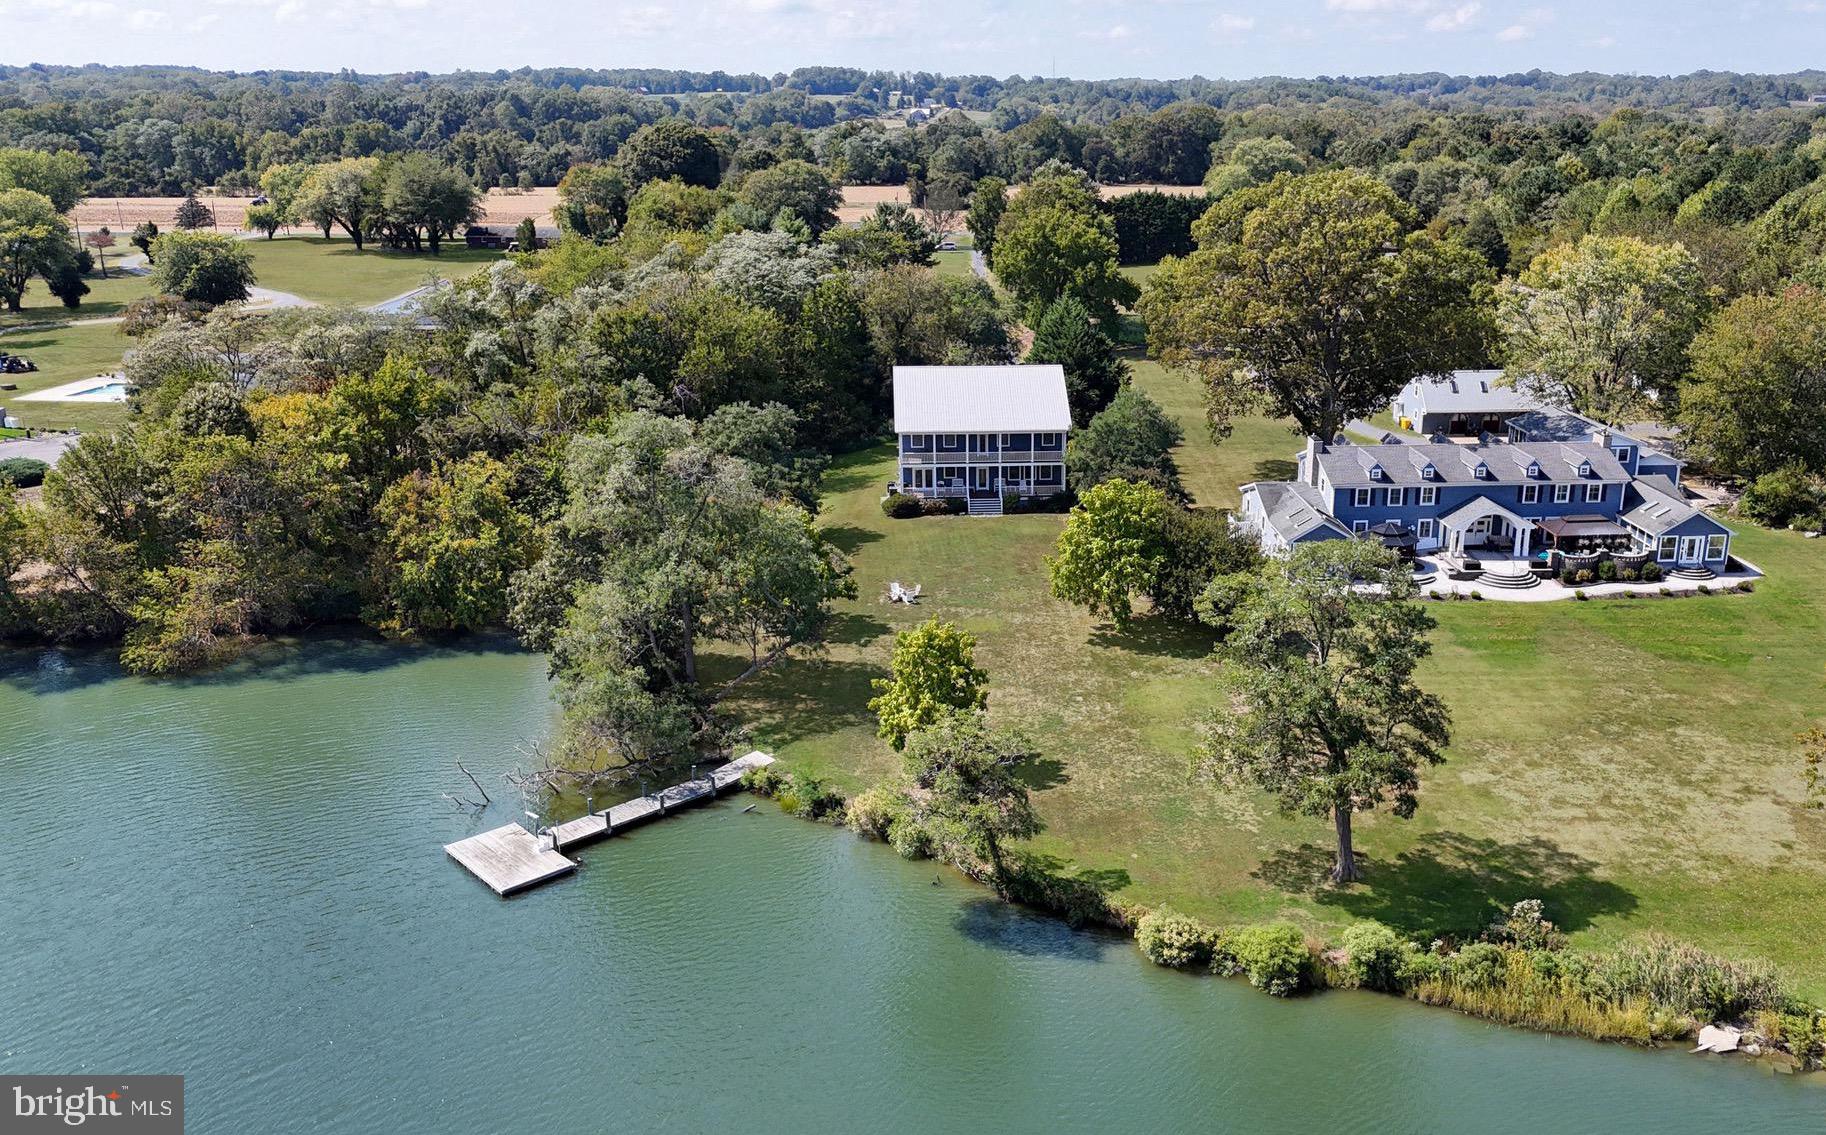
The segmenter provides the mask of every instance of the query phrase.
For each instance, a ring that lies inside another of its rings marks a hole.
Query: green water
[[[970,886],[842,833],[727,801],[587,850],[579,876],[512,901],[500,902],[443,856],[442,843],[517,815],[521,801],[501,799],[482,820],[458,815],[438,794],[464,788],[455,760],[493,781],[551,721],[541,660],[507,650],[411,651],[371,644],[314,643],[204,681],[158,684],[127,678],[97,659],[32,651],[0,656],[0,1071],[185,1074],[190,1132],[879,1131],[1614,1132],[1826,1130],[1826,1089],[1719,1060],[1638,1051],[1500,1029],[1385,997],[1335,994],[1292,1002],[1146,965],[1129,944],[996,905]]]

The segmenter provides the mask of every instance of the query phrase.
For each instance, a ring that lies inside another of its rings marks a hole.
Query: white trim
[[[942,448],[960,448],[960,440],[962,435],[954,433],[946,433],[937,435],[939,439],[939,446]]]
[[[1570,503],[1572,499],[1572,493],[1573,485],[1566,483],[1558,483],[1553,486],[1554,490],[1553,503]]]
[[[1373,488],[1363,487],[1354,489],[1353,507],[1364,508],[1372,506]]]
[[[1706,539],[1705,560],[1709,561],[1726,558],[1728,552],[1728,536],[1721,534],[1711,534]],[[1716,554],[1712,551],[1716,544]]]
[[[1657,561],[1672,561],[1676,558],[1679,538],[1673,535],[1662,535],[1657,542]]]
[[[1419,506],[1432,506],[1438,503],[1438,487],[1430,485],[1419,487]]]
[[[1584,503],[1598,503],[1604,499],[1605,487],[1602,483],[1594,483],[1585,485]]]
[[[1437,538],[1437,524],[1432,518],[1422,518],[1417,523],[1417,538],[1422,541],[1431,541]]]
[[[1352,530],[1354,534],[1362,534],[1367,532],[1370,526],[1368,520],[1354,520],[1352,523]]]
[[[1390,487],[1385,490],[1385,506],[1397,508],[1404,506],[1405,490],[1399,487]]]
[[[1535,484],[1523,484],[1520,490],[1520,503],[1526,504],[1533,503],[1539,503],[1540,491],[1540,486]]]

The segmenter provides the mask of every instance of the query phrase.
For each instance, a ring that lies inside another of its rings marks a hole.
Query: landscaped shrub
[[[1612,582],[1616,580],[1618,575],[1618,569],[1615,561],[1607,559],[1599,562],[1597,569],[1597,574],[1599,579],[1606,582]]]
[[[1205,968],[1211,965],[1219,937],[1216,930],[1171,909],[1163,907],[1150,912],[1138,921],[1135,928],[1135,940],[1142,953],[1156,964],[1184,969]]]
[[[786,787],[788,780],[786,773],[776,764],[771,764],[748,770],[743,774],[742,783],[744,788],[762,796],[775,797]]]
[[[1377,922],[1369,921],[1355,924],[1345,930],[1341,937],[1341,945],[1348,955],[1342,967],[1349,984],[1355,987],[1396,993],[1403,988],[1402,974],[1408,955],[1417,951],[1391,928]]]
[[[1804,532],[1826,532],[1826,509],[1805,515],[1796,517],[1791,520],[1790,526],[1796,530]]]
[[[1469,598],[1473,600],[1481,600],[1482,598],[1481,592],[1477,589],[1473,589],[1469,591]]]
[[[37,459],[21,457],[14,457],[0,460],[0,482],[10,482],[18,488],[28,488],[41,485],[50,465]]]
[[[1673,593],[1670,588],[1663,586],[1658,589],[1658,595],[1665,597],[1671,596]]]
[[[1739,580],[1735,589],[1741,593],[1752,593],[1754,590],[1754,584],[1752,580]]]
[[[1575,569],[1568,567],[1562,569],[1559,577],[1561,584],[1568,586],[1572,586],[1577,582]]]
[[[1582,585],[1592,583],[1596,578],[1595,573],[1589,568],[1581,568],[1576,571],[1574,578],[1574,582]]]
[[[1574,593],[1575,600],[1584,601],[1588,598],[1586,592],[1582,589],[1577,589]]]
[[[1650,562],[1644,564],[1641,570],[1641,579],[1645,582],[1656,583],[1664,578],[1664,570],[1658,563]]]
[[[1398,976],[1398,980],[1403,988],[1412,988],[1427,982],[1439,981],[1444,975],[1446,966],[1445,959],[1439,955],[1415,949],[1404,956]]]
[[[1696,589],[1698,594],[1704,595],[1708,595],[1712,594],[1712,590],[1710,586],[1704,583],[1700,583]]]
[[[907,519],[922,515],[923,511],[921,498],[906,494],[891,494],[881,501],[882,512],[891,519]]]
[[[1247,926],[1224,935],[1219,946],[1220,953],[1225,956],[1225,972],[1244,974],[1255,987],[1277,996],[1289,996],[1305,987],[1310,977],[1311,958],[1302,933],[1297,927],[1285,922]]]
[[[1635,582],[1639,577],[1639,573],[1637,569],[1632,567],[1626,567],[1618,570],[1617,574],[1617,578],[1625,582]]]
[[[967,501],[961,497],[947,497],[922,500],[921,509],[922,515],[960,515],[966,513],[968,509]]]

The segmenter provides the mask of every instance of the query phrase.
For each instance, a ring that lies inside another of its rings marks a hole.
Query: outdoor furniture
[[[905,603],[911,605],[916,603],[921,593],[921,586],[916,584],[910,588],[903,587],[899,580],[889,582],[889,601]]]
[[[1412,558],[1418,542],[1417,534],[1398,521],[1385,521],[1368,528],[1368,535],[1378,539],[1382,547],[1395,550],[1405,558]]]

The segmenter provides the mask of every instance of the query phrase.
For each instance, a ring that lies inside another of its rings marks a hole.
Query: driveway
[[[29,438],[0,440],[0,460],[11,458],[31,458],[55,465],[67,449],[75,445],[79,439],[75,435],[60,434]]]

